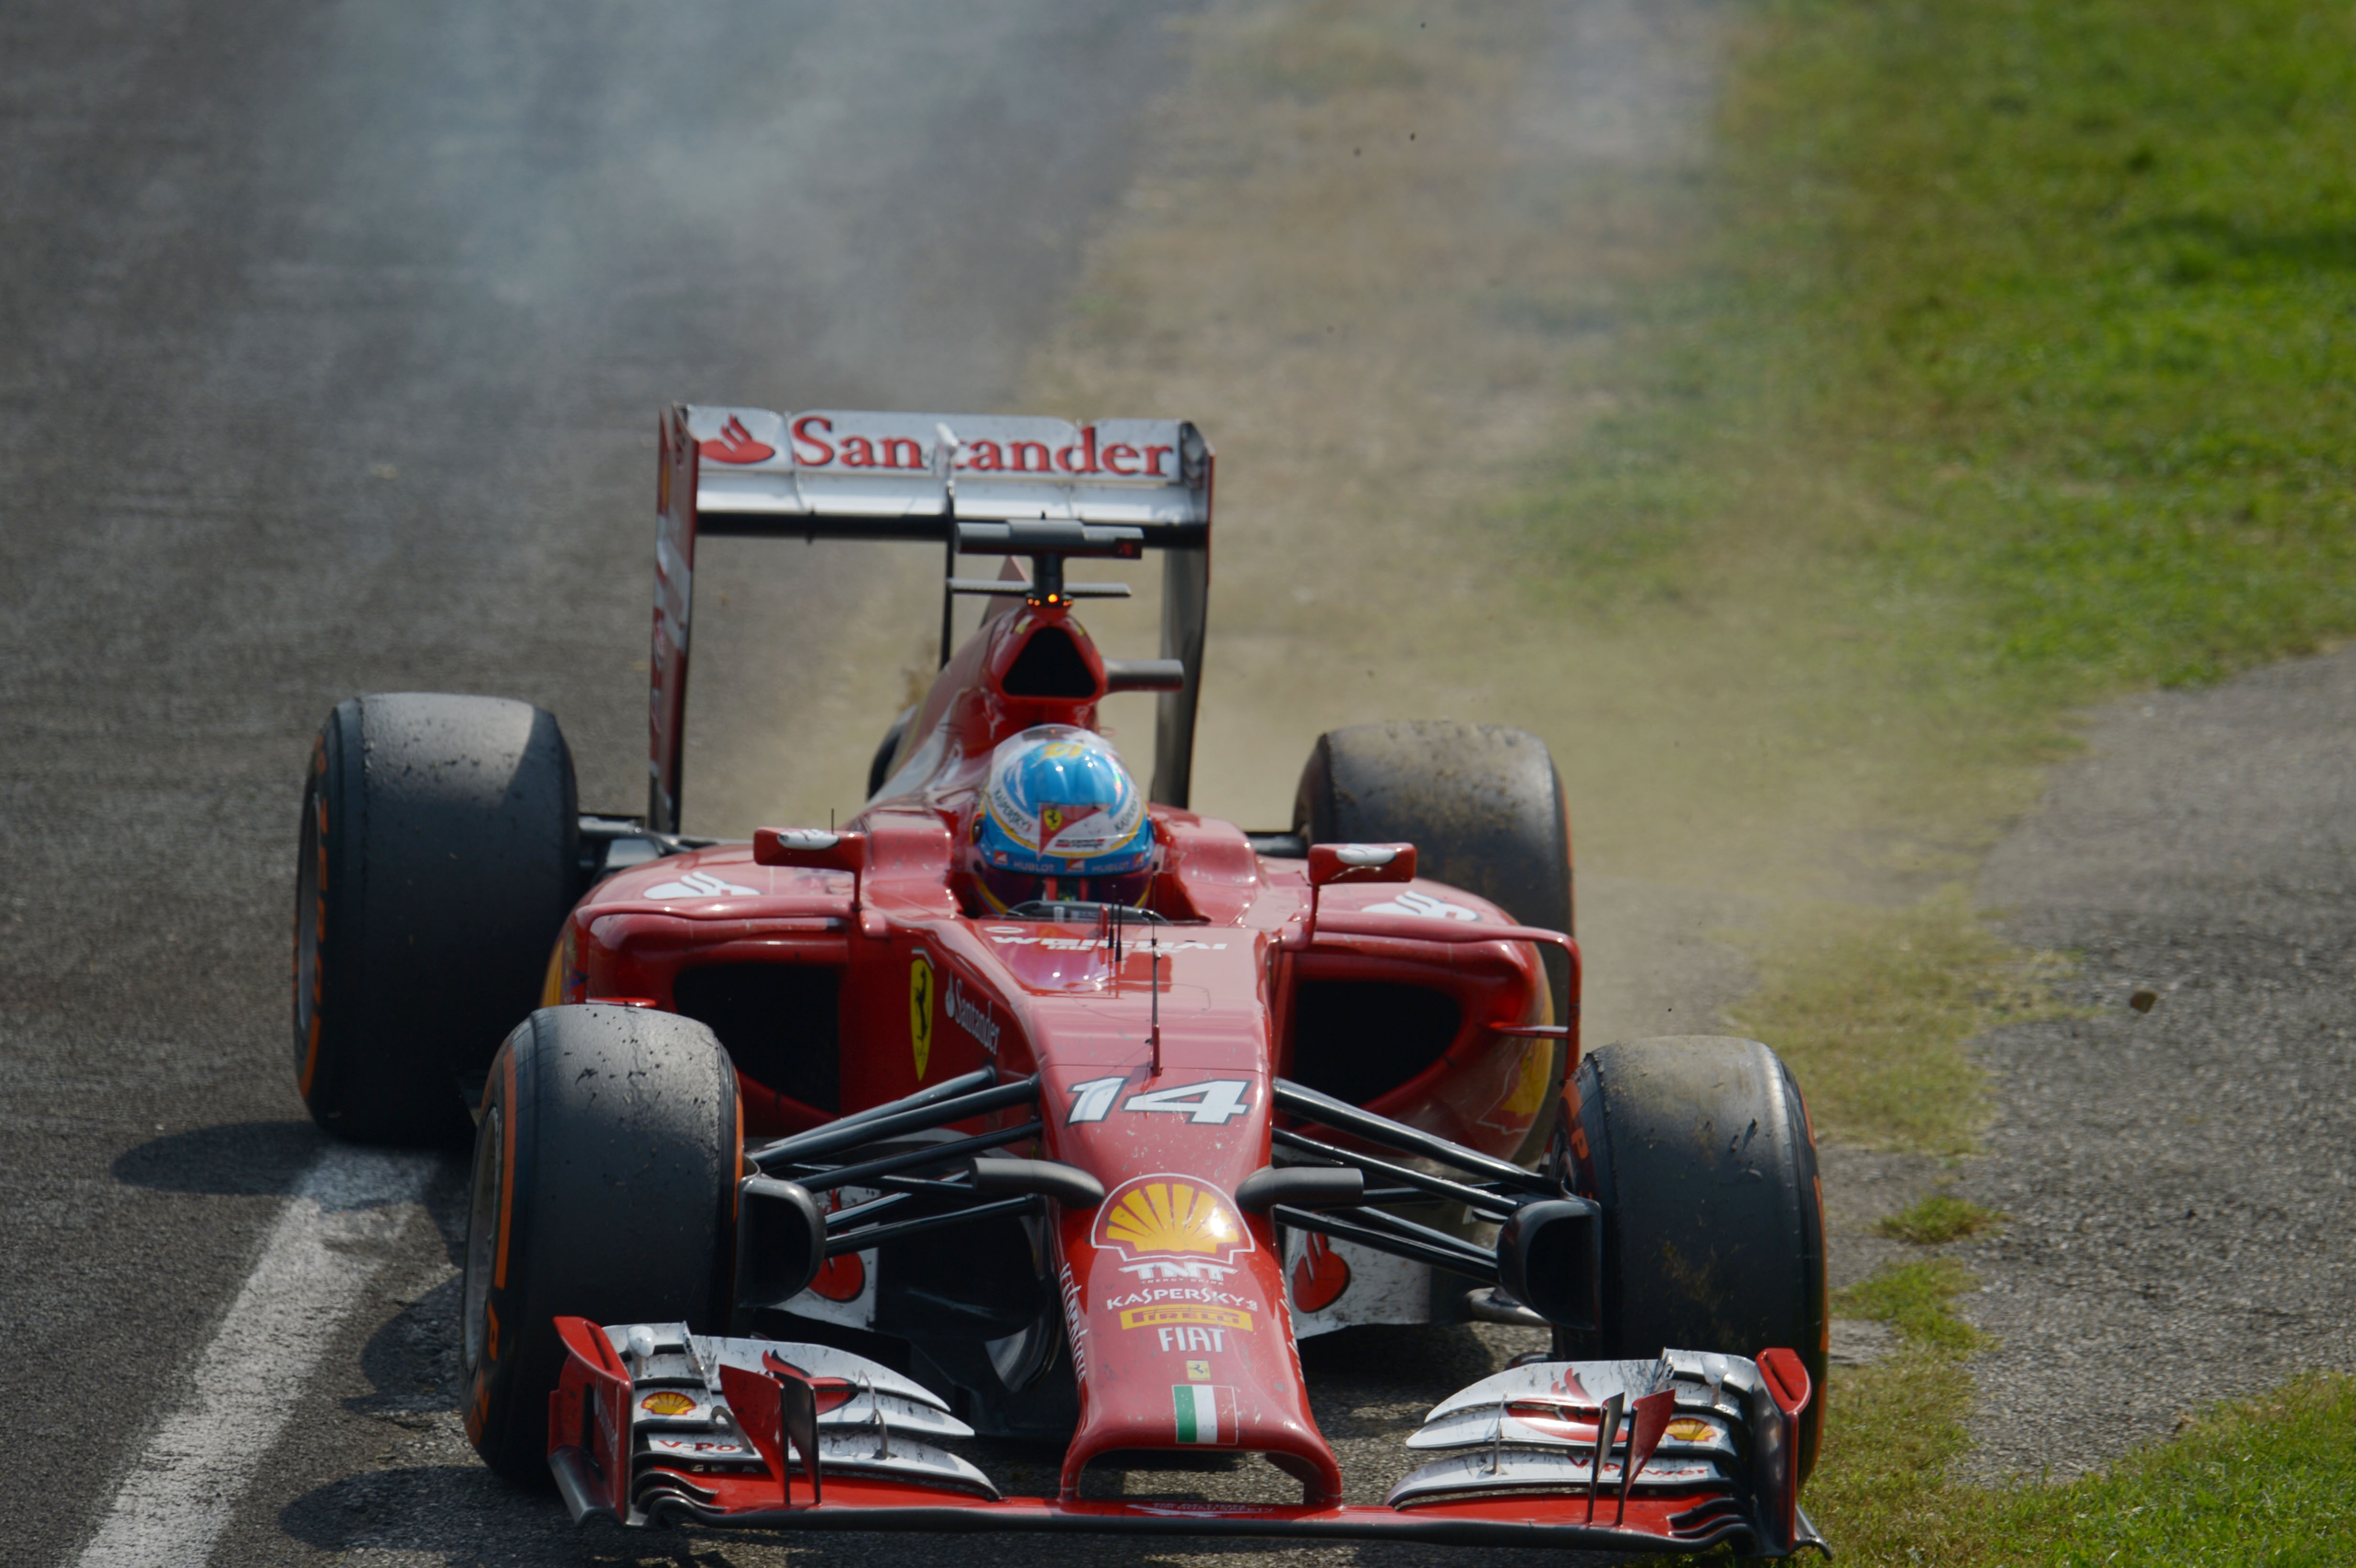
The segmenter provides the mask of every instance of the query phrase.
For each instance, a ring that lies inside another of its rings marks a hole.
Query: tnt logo
[[[1119,1271],[1143,1280],[1177,1280],[1221,1282],[1239,1271],[1236,1268],[1193,1259],[1168,1259],[1118,1265]]]

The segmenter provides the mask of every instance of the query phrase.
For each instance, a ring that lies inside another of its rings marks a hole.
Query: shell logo
[[[1131,1179],[1115,1189],[1100,1206],[1091,1242],[1099,1249],[1117,1249],[1133,1263],[1147,1258],[1204,1258],[1228,1264],[1237,1254],[1255,1250],[1255,1242],[1230,1201],[1215,1189],[1182,1175],[1161,1173]]]

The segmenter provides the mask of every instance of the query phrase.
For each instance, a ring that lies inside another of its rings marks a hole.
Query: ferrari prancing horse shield
[[[913,1057],[916,1079],[922,1082],[928,1069],[934,1013],[935,978],[933,967],[926,954],[919,951],[913,955],[910,975],[909,1012]]]

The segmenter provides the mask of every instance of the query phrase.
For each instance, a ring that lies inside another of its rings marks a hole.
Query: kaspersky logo
[[[1196,1179],[1168,1172],[1134,1178],[1118,1187],[1099,1208],[1091,1240],[1098,1250],[1116,1252],[1125,1260],[1115,1267],[1141,1279],[1222,1280],[1237,1271],[1236,1257],[1255,1250],[1256,1243],[1229,1199]]]

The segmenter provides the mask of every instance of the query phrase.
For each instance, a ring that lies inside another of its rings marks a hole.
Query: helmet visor
[[[996,912],[1006,913],[1021,904],[1035,901],[1079,901],[1141,907],[1151,889],[1153,873],[1151,866],[1119,874],[1087,877],[1044,875],[984,865],[975,868],[976,887],[982,899]]]

